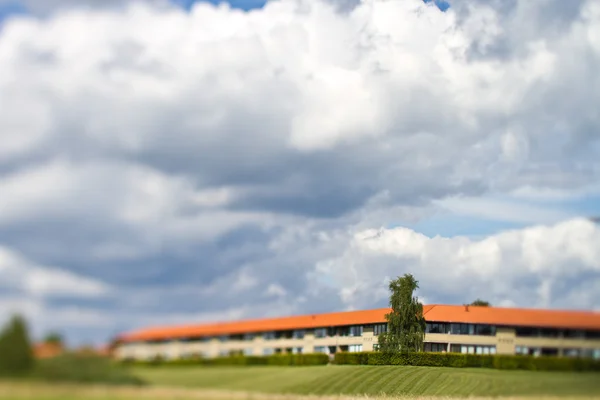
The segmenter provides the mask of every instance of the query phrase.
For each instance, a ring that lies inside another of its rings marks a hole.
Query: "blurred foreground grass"
[[[462,369],[400,366],[320,366],[316,367],[159,367],[136,368],[133,372],[148,383],[163,386],[188,387],[207,389],[217,389],[249,392],[326,395],[449,396],[456,397],[479,396],[483,397],[512,396],[600,396],[600,373],[572,373],[492,370],[486,369]]]
[[[40,362],[33,374],[16,380],[0,381],[0,400],[14,399],[63,400],[95,399],[118,400],[125,399],[188,399],[223,400],[246,399],[264,400],[271,399],[306,399],[307,395],[344,399],[371,397],[422,399],[438,397],[453,398],[568,398],[575,397],[600,399],[600,373],[573,373],[514,371],[397,366],[340,366],[292,367],[259,366],[253,367],[169,367],[161,366],[128,368],[105,359],[71,356]]]
[[[112,400],[163,400],[167,399],[178,400],[198,399],[207,400],[337,400],[382,399],[439,400],[439,397],[423,396],[402,396],[398,397],[360,396],[315,396],[275,394],[262,394],[243,392],[213,391],[195,389],[148,387],[123,387],[65,384],[34,383],[28,382],[0,382],[0,400],[89,400],[93,399]],[[536,396],[532,397],[504,397],[503,400],[530,400],[534,398],[547,400],[588,399],[595,399],[599,397],[563,397]],[[472,397],[471,400],[495,400],[498,398],[488,397]],[[449,396],[444,399],[451,399]]]

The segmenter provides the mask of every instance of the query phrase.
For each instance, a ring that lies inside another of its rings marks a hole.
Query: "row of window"
[[[436,333],[468,335],[473,335],[494,336],[496,333],[496,326],[491,325],[477,324],[440,323],[433,323],[427,323],[426,333]],[[517,337],[540,337],[555,338],[562,337],[566,338],[593,339],[600,339],[600,331],[582,330],[572,330],[541,328],[536,328],[516,327],[515,332]]]
[[[454,353],[473,354],[487,355],[492,354],[496,354],[496,346],[490,345],[468,345],[452,344],[448,347],[448,343],[428,343],[430,342],[424,344],[424,352],[445,352],[449,351]]]
[[[448,323],[427,323],[426,328],[426,333],[458,334],[461,335],[475,335],[494,336],[496,333],[496,327],[492,325],[474,324]]]
[[[442,323],[431,322],[426,324],[426,333],[493,336],[496,335],[496,326],[480,324]],[[557,337],[589,339],[600,339],[600,331],[569,330],[526,328],[516,328],[516,336],[521,337],[546,337],[550,338]],[[251,333],[240,335],[224,335],[219,337],[219,340],[223,342],[231,340],[236,341],[251,341],[260,336],[265,340],[288,339],[302,339],[306,336],[307,330],[298,330],[265,332],[261,334],[255,333]],[[363,335],[364,327],[360,325],[342,327],[320,328],[314,329],[314,338],[336,337],[358,337]],[[383,333],[387,332],[388,325],[384,323],[373,325],[373,334],[377,336]],[[204,342],[212,339],[204,336],[203,338],[190,338],[184,339],[181,341],[197,341]]]
[[[515,349],[515,353],[519,355],[542,356],[555,356],[560,355],[561,351],[557,348],[537,347],[517,346]],[[567,357],[580,358],[587,358],[600,359],[600,349],[586,349],[568,348],[562,350],[562,354]]]
[[[308,331],[303,329],[301,330],[279,331],[271,331],[260,333],[249,333],[241,335],[222,335],[217,338],[222,342],[231,341],[251,341],[258,337],[261,337],[265,340],[290,339],[303,339]],[[352,326],[325,328],[320,328],[314,329],[314,338],[336,337],[358,337],[363,335],[364,328],[361,324],[360,325]],[[213,338],[207,337],[201,337],[195,338],[192,337],[188,338],[180,339],[180,341],[187,342],[206,342],[211,340]],[[151,343],[157,343],[161,341],[148,342]]]
[[[276,354],[285,353],[298,354],[302,354],[304,351],[303,347],[295,347],[291,348],[284,349],[278,348],[264,348],[261,353],[266,356]],[[233,352],[228,350],[222,350],[219,355],[223,357],[228,356],[239,354],[243,354],[247,356],[254,355],[253,348],[247,348],[242,351],[237,352]],[[313,351],[316,353],[322,353],[326,354],[335,353],[335,346],[315,346]],[[361,344],[355,345],[341,346],[341,351],[354,352],[363,352],[363,345]]]
[[[496,354],[496,346],[490,345],[450,345],[450,351],[453,352],[465,354],[491,355]]]
[[[355,326],[351,326],[331,328],[318,328],[314,330],[314,337],[317,338],[331,337],[335,336],[348,337],[355,337],[362,336],[363,332],[363,325],[357,325]]]
[[[556,338],[561,337],[573,339],[600,339],[600,331],[584,330],[566,330],[562,329],[540,328],[524,328],[520,327],[516,329],[516,336],[521,337],[535,337]]]
[[[469,354],[495,354],[496,350],[495,346],[470,345],[464,345],[450,344],[450,352]],[[283,353],[302,354],[304,350],[303,347],[295,347],[293,348],[264,348],[261,353],[266,356],[276,354]],[[448,352],[448,343],[430,343],[428,342],[424,344],[424,352]],[[242,351],[221,350],[218,354],[222,357],[241,354],[248,356],[254,355],[253,348],[247,348]],[[336,346],[315,346],[313,351],[316,353],[331,354],[336,352]],[[363,352],[363,344],[353,344],[355,345],[340,346],[341,352]],[[520,349],[518,347],[517,354],[528,354],[526,353],[519,353]],[[378,345],[374,344],[374,350],[377,350]],[[580,355],[591,357],[591,352],[590,355]],[[201,356],[207,356],[203,352]],[[600,355],[600,349],[597,354]],[[571,355],[574,353],[568,353]]]

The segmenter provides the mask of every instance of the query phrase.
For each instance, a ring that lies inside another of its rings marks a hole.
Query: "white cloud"
[[[600,304],[600,298],[592,288],[600,284],[600,228],[587,220],[575,219],[549,226],[535,226],[520,230],[502,232],[480,240],[473,240],[463,237],[428,237],[406,228],[371,230],[357,232],[341,255],[321,262],[316,267],[320,274],[329,276],[339,290],[340,296],[348,306],[359,307],[374,296],[385,298],[381,277],[391,278],[407,273],[413,273],[421,283],[421,293],[430,299],[453,299],[464,302],[480,297],[485,297],[494,304],[505,304],[509,302],[523,306],[594,308]],[[577,281],[580,276],[586,276],[587,286]]]
[[[81,298],[103,296],[109,294],[111,287],[102,282],[84,277],[56,268],[37,265],[12,252],[8,249],[0,247],[0,274],[3,278],[0,282],[0,287],[15,289],[23,292],[32,297],[39,298],[50,296],[75,296]]]
[[[126,313],[162,315],[179,308],[182,318],[197,306],[202,314],[217,315],[242,297],[252,304],[277,299],[276,312],[370,307],[387,302],[386,279],[410,269],[421,279],[429,301],[467,301],[459,296],[488,297],[497,304],[597,306],[597,230],[580,221],[504,233],[482,239],[429,237],[404,229],[373,231],[369,228],[410,223],[430,215],[439,206],[457,215],[522,223],[552,224],[574,215],[559,208],[531,206],[531,199],[595,194],[600,172],[597,105],[600,101],[599,11],[596,0],[567,3],[548,0],[542,8],[528,1],[496,2],[455,0],[447,14],[419,0],[366,0],[344,13],[325,2],[281,0],[249,13],[199,3],[189,12],[152,2],[130,2],[99,8],[87,2],[29,2],[44,18],[24,17],[7,21],[0,34],[0,245],[25,259],[45,260],[78,279],[45,269],[32,279],[11,278],[8,290],[50,293],[72,286],[91,267],[125,301],[132,296]],[[224,290],[233,282],[236,292]]]

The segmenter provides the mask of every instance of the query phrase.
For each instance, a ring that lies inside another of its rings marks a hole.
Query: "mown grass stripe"
[[[136,369],[137,374],[151,383],[212,389],[218,388],[254,392],[327,395],[401,395],[412,396],[416,395],[469,396],[534,396],[547,395],[578,396],[595,395],[600,392],[600,373],[581,373],[483,370],[479,369],[460,369],[429,367],[391,366],[319,366],[317,367],[190,367],[190,369],[174,368],[144,368]]]

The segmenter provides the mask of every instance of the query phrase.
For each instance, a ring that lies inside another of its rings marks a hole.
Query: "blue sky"
[[[0,21],[11,16],[22,15],[28,13],[27,6],[17,0],[9,0],[11,1],[0,2]],[[233,1],[224,2],[231,5],[232,7],[244,10],[260,9],[267,2],[264,0],[231,0]],[[171,0],[171,2],[187,10],[188,10],[196,3],[200,3],[200,1],[194,0]],[[433,1],[442,10],[446,10],[450,7],[449,3],[443,0],[423,0],[427,3]],[[221,1],[205,1],[214,4],[219,4]]]
[[[548,1],[542,11],[515,1],[452,0],[452,6],[428,7],[419,0],[385,1],[360,4],[342,0],[315,1],[300,9],[289,1],[248,14],[206,7],[195,13],[170,13],[150,0],[130,9],[120,1],[22,0],[21,5],[0,0],[0,18],[22,15],[0,29],[0,81],[0,194],[0,316],[19,311],[27,315],[37,336],[54,329],[63,330],[72,343],[102,343],[115,333],[148,325],[379,307],[387,303],[386,280],[409,271],[418,277],[424,302],[461,304],[480,297],[499,305],[595,309],[600,308],[600,228],[584,218],[600,214],[600,162],[595,151],[600,145],[596,105],[600,102],[597,48],[582,32],[596,27],[594,0]],[[261,7],[260,2],[237,2],[235,8]],[[78,14],[55,12],[83,5]],[[358,7],[356,14],[344,12],[346,7]]]
[[[25,13],[26,9],[20,4],[16,2],[10,2],[4,4],[0,3],[0,21],[8,17],[16,15],[21,15]]]

